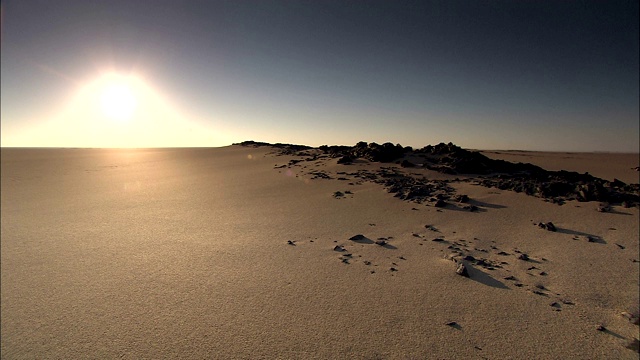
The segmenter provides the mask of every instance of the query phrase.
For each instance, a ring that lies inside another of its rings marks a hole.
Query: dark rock
[[[624,246],[620,244],[616,243],[615,245],[619,247],[621,249],[625,249],[625,246]]]
[[[598,325],[596,328],[597,331],[601,331],[602,332],[607,331],[606,327],[602,325]]]
[[[363,235],[361,234],[357,234],[349,238],[349,240],[356,241],[360,241],[368,239]]]
[[[529,260],[529,256],[525,253],[521,253],[517,258],[520,260],[527,261]]]
[[[474,261],[476,260],[473,256],[469,255],[466,256],[462,259],[465,260],[470,261]]]
[[[440,199],[434,204],[434,206],[439,208],[443,208],[447,206],[447,203],[444,201]]]
[[[332,249],[335,251],[336,251],[340,252],[345,251],[344,247],[340,246],[341,245],[337,245]]]
[[[352,163],[354,160],[351,156],[347,155],[343,156],[336,162],[339,164],[346,164],[344,165],[352,164]]]
[[[610,212],[612,209],[609,204],[600,204],[597,209],[598,212]]]
[[[391,266],[390,271],[394,272],[399,270],[398,269],[393,267],[392,268]]]
[[[591,243],[595,243],[600,242],[600,239],[598,237],[590,235],[587,235],[586,237],[587,241]]]
[[[457,322],[453,321],[449,322],[447,322],[446,325],[449,326],[454,327],[458,325]]]
[[[286,242],[290,245],[294,245],[295,247],[295,242],[291,240],[289,240]]]
[[[517,281],[517,278],[513,276],[509,276],[504,278],[506,280]]]
[[[404,168],[412,168],[416,166],[415,164],[407,160],[403,160],[400,165]]]
[[[388,244],[388,242],[384,240],[377,240],[376,242],[375,240],[375,244],[379,245],[380,246],[384,246]]]
[[[627,320],[635,325],[640,325],[640,317],[638,314],[638,313],[633,314],[628,312],[625,312],[621,313],[621,316],[627,319]]]
[[[445,240],[441,238],[435,238],[431,241],[436,242],[444,242]]]
[[[555,232],[558,230],[552,222],[548,222],[546,223],[539,223],[538,226],[543,229],[550,231]]]
[[[480,259],[476,261],[476,265],[488,268],[494,266],[485,259]]]
[[[333,197],[337,198],[345,196],[343,195],[345,194],[339,191],[336,191],[335,193],[334,191]]]
[[[466,277],[470,277],[466,268],[464,264],[460,263],[457,267],[456,269],[456,273],[459,275]]]
[[[469,201],[469,197],[466,195],[458,195],[454,198],[456,202],[463,203],[467,203]]]

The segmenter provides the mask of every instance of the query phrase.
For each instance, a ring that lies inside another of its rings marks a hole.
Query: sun
[[[126,121],[131,119],[135,112],[138,103],[134,88],[129,80],[120,76],[113,75],[108,77],[103,83],[100,92],[100,106],[102,114],[109,119],[120,121]]]

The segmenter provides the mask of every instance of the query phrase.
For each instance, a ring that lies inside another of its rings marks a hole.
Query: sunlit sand
[[[419,167],[357,159],[347,165],[317,149],[291,151],[285,156],[278,147],[237,145],[221,148],[112,150],[90,149],[2,149],[1,277],[2,358],[388,358],[601,358],[634,359],[639,355],[630,345],[638,336],[638,205],[614,203],[604,212],[598,211],[601,202],[568,200],[562,206],[539,197],[477,185],[476,181],[455,181],[476,176],[444,173]],[[450,195],[439,208],[429,196],[419,201],[401,200],[381,180],[404,175],[427,181],[439,180],[431,196]],[[607,162],[593,162],[593,175],[638,184],[637,156],[606,154]],[[571,158],[602,158],[593,154],[563,154],[564,169],[590,171],[586,161],[571,169]],[[554,163],[556,154],[525,153],[540,167]],[[458,265],[465,264],[469,277],[456,275]],[[537,225],[552,222],[556,231],[548,231]],[[484,152],[494,158],[509,154]]]

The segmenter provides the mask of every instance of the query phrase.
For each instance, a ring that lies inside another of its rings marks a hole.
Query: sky
[[[359,141],[396,143],[418,147],[447,141],[471,149],[638,152],[640,147],[639,100],[639,1],[355,1],[268,1],[94,0],[66,1],[7,0],[1,3],[1,146],[126,147],[221,146],[246,140],[312,145],[335,144],[352,145]]]

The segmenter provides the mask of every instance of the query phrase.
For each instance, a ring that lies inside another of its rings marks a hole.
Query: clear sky
[[[2,146],[128,147],[221,146],[245,140],[307,144],[354,144],[359,141],[390,142],[416,146],[450,141],[467,148],[578,151],[614,151],[639,152],[639,1],[346,1],[244,1],[177,1],[94,0],[63,1],[9,0],[2,2],[1,67],[1,104]]]

